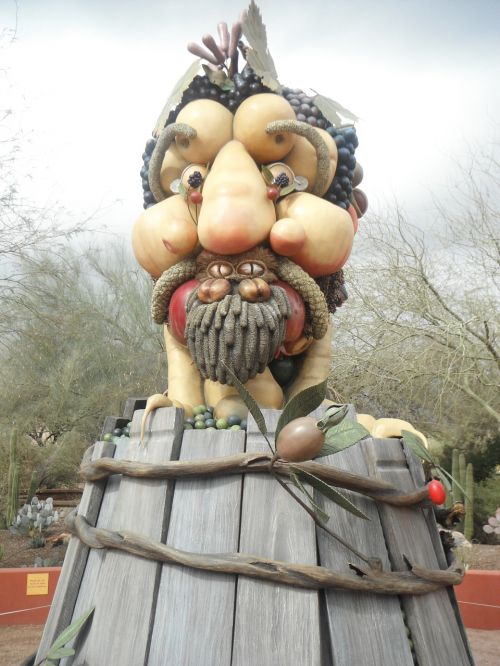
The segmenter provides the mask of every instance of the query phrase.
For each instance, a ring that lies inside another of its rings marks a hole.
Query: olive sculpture
[[[315,419],[311,417],[307,416],[294,419],[284,426],[278,435],[276,446],[276,452],[281,459],[291,462],[302,462],[314,458],[321,450],[325,442],[325,435],[322,430],[318,427]]]

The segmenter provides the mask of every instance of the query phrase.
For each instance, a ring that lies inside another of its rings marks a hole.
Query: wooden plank
[[[95,605],[100,570],[106,556],[107,549],[90,549],[72,617],[72,622],[78,618]],[[98,528],[112,529],[116,527],[113,523],[113,514],[122,477],[119,473],[108,477],[105,490],[96,524]],[[129,438],[118,439],[114,453],[114,460],[120,460],[127,459],[130,442]],[[83,630],[70,645],[77,652],[83,652],[87,649],[84,646],[88,636],[88,631]],[[61,660],[61,666],[68,666],[73,663],[73,657]]]
[[[70,624],[80,584],[86,565],[89,548],[74,536],[70,541],[66,552],[63,565],[49,614],[39,646],[35,663],[43,659],[57,636]],[[105,481],[86,483],[78,510],[78,514],[84,516],[90,524],[95,525],[103,496],[106,483]],[[94,446],[92,456],[93,460],[103,457],[112,457],[115,446],[112,442],[98,442]]]
[[[128,422],[132,421],[135,410],[136,411],[145,409],[147,400],[147,397],[129,397],[126,401],[124,407],[122,416]]]
[[[301,590],[282,585],[239,577],[237,587],[232,666],[247,666],[254,664],[261,666],[287,666],[294,664],[321,665],[319,599],[317,591]],[[246,474],[244,478],[240,540],[240,552],[296,563],[317,564],[314,521],[270,476]],[[249,418],[247,436],[247,452],[268,451],[267,444],[259,432],[253,419]],[[279,411],[264,410],[266,420],[271,439],[279,417]]]
[[[386,666],[390,664],[401,666],[413,666],[413,661],[398,597],[384,597],[374,594],[345,591],[327,590],[325,593],[330,642],[330,652],[335,666],[347,666],[361,664],[373,666]],[[389,571],[391,567],[377,508],[373,500],[353,492],[341,490],[342,494],[368,516],[368,522],[354,516],[315,490],[315,501],[330,517],[327,526],[365,556],[381,558],[384,570]],[[364,565],[361,559],[321,529],[317,528],[318,547],[321,564],[337,571],[350,572],[349,563]],[[356,445],[346,450],[317,460],[323,464],[330,465],[357,474],[368,476],[368,471],[360,445]]]
[[[427,525],[438,563],[440,568],[444,569],[448,567],[448,563],[444,551],[440,537],[433,508],[425,508],[423,512]],[[403,449],[412,480],[415,486],[422,486],[425,482],[425,478],[422,463],[415,455],[407,445],[403,443]],[[462,620],[458,603],[455,594],[454,587],[448,587],[447,591],[461,635],[471,663],[474,661],[466,630]]]
[[[160,567],[160,563],[117,551],[109,551],[100,569],[97,584],[96,606],[85,647],[75,656],[74,665],[99,666],[103,664],[143,664],[149,640],[150,629]],[[173,488],[173,482],[125,477],[121,481],[117,495],[112,523],[115,529],[131,530],[157,541],[164,539],[169,517]],[[163,408],[155,411],[150,418],[145,447],[139,447],[139,431],[143,411],[135,411],[131,433],[129,459],[145,462],[162,463],[178,456],[183,429],[182,411],[174,408]]]
[[[231,662],[232,635],[236,579],[235,575],[222,575],[164,564],[162,570],[148,662],[148,666],[179,665],[229,666]],[[237,552],[238,546],[242,476],[226,476],[207,480],[180,480],[176,482],[167,542],[171,546],[184,550],[204,553]],[[185,431],[183,440],[180,459],[188,460],[229,455],[244,451],[245,435],[243,431]]]
[[[441,666],[446,663],[455,666],[464,666],[472,663],[462,637],[460,629],[447,591],[443,589],[436,592],[421,596],[405,595],[402,600],[418,663],[427,666]],[[439,568],[427,522],[422,510],[413,508],[397,508],[380,504],[379,510],[392,564],[395,569],[402,570],[406,568],[403,555],[418,564],[433,568]],[[396,439],[368,439],[361,443],[370,473],[390,482],[402,489],[412,490],[414,486],[400,440]]]

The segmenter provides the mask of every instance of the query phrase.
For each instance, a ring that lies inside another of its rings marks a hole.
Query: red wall
[[[455,587],[455,591],[464,623],[467,628],[482,629],[500,629],[500,571],[495,570],[491,571],[469,570],[465,575],[464,580],[460,586]]]
[[[45,624],[60,572],[60,567],[50,567],[48,568],[0,568],[0,625],[29,624]],[[468,570],[462,584],[454,588],[464,623],[467,628],[490,629],[500,629],[500,571],[490,571]],[[29,586],[31,592],[43,592],[40,594],[27,594]],[[42,578],[32,578],[36,576],[43,575]],[[11,611],[23,611],[14,613]]]
[[[49,567],[45,568],[0,568],[0,625],[33,624],[44,624],[46,620],[60,573],[61,567]]]

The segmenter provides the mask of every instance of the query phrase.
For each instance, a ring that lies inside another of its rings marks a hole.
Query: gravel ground
[[[42,625],[25,625],[19,626],[0,627],[0,650],[2,666],[19,666],[22,660],[34,653],[38,645],[43,629]],[[498,666],[499,662],[498,651],[498,646],[500,642],[500,630],[490,631],[474,629],[469,629],[467,632],[473,653],[476,666]]]

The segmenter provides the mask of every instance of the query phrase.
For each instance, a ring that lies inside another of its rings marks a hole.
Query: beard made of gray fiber
[[[187,302],[187,312],[186,335],[189,351],[202,377],[230,385],[232,382],[226,371],[223,362],[230,368],[243,384],[265,370],[274,357],[284,338],[286,322],[291,313],[289,302],[285,291],[279,287],[271,285],[271,296],[268,301],[254,303],[243,300],[239,293],[229,294],[219,301],[209,304],[199,301],[196,290],[192,293]]]

